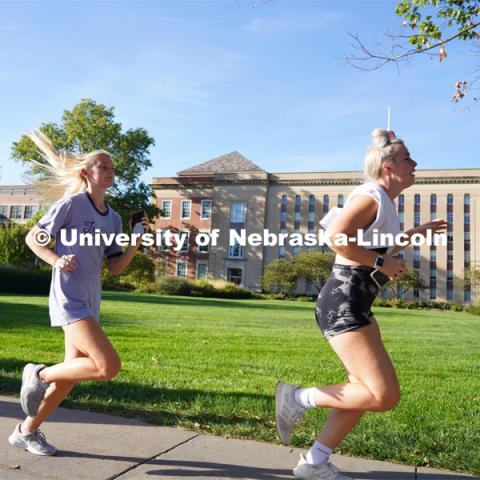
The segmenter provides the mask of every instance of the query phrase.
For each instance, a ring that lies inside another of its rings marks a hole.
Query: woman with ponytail
[[[330,408],[331,412],[317,440],[307,454],[301,458],[293,472],[297,479],[351,480],[329,463],[329,456],[360,420],[365,411],[380,412],[393,409],[400,399],[400,390],[394,367],[383,344],[378,325],[370,308],[382,284],[401,275],[406,270],[404,261],[392,256],[401,249],[391,245],[373,245],[374,233],[400,234],[400,224],[394,200],[402,191],[414,184],[416,164],[402,140],[397,139],[392,132],[377,128],[372,134],[373,142],[366,152],[364,173],[367,183],[355,188],[347,198],[344,208],[327,224],[326,235],[330,238],[336,257],[332,272],[319,294],[316,309],[316,320],[325,337],[343,364],[348,380],[342,384],[320,387],[303,388],[282,382],[278,383],[276,393],[276,422],[280,438],[286,444],[290,443],[292,427],[309,408]],[[425,235],[427,231],[437,232],[445,230],[446,224],[443,220],[435,220],[404,233],[410,238],[413,233]],[[368,249],[350,240],[358,235],[358,230],[363,230],[363,239],[372,241],[373,248]],[[349,239],[347,246],[334,240],[340,237]]]
[[[35,162],[46,174],[45,178],[34,183],[35,188],[44,199],[56,201],[26,237],[26,243],[38,257],[53,267],[49,299],[50,325],[63,327],[65,339],[65,355],[64,362],[51,366],[27,364],[23,371],[20,403],[27,417],[8,438],[10,444],[38,455],[54,455],[57,449],[48,443],[38,428],[67,396],[77,382],[92,380],[111,380],[120,372],[121,364],[119,356],[99,324],[101,289],[101,274],[103,258],[107,256],[107,267],[112,274],[118,275],[127,267],[141,244],[141,237],[137,236],[136,244],[124,250],[114,242],[108,246],[104,244],[91,246],[77,245],[69,246],[62,244],[60,233],[64,229],[67,240],[75,229],[79,233],[93,233],[97,231],[108,234],[118,234],[122,232],[122,218],[105,203],[105,191],[113,185],[114,173],[112,160],[108,152],[99,150],[86,154],[79,154],[56,150],[49,138],[38,131],[27,134],[41,152],[46,164]],[[46,235],[56,239],[53,251],[46,245],[44,239]],[[141,221],[146,230],[148,220],[145,216]]]

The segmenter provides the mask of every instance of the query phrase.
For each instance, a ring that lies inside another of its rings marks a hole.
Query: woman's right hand
[[[56,260],[53,266],[53,267],[58,269],[62,273],[74,271],[78,266],[78,265],[75,259],[75,254],[71,254],[73,255],[64,255]]]
[[[391,280],[395,280],[401,276],[406,270],[406,265],[404,260],[396,258],[392,256],[388,255],[383,255],[384,261],[383,265],[380,269],[380,273],[381,272],[388,276]]]

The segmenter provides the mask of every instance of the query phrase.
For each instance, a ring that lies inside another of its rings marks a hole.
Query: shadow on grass
[[[12,303],[1,301],[0,316],[0,323],[2,331],[11,330],[22,328],[43,327],[50,327],[49,312],[48,305],[38,305],[30,303],[26,303],[18,302]]]
[[[112,381],[107,382],[90,382],[78,384],[62,405],[67,407],[88,410],[131,418],[141,419],[158,425],[169,426],[175,426],[189,422],[204,425],[242,425],[252,427],[263,422],[268,423],[268,419],[261,419],[255,416],[253,410],[250,417],[245,417],[234,413],[218,414],[195,410],[191,407],[197,403],[211,405],[237,405],[241,399],[246,399],[254,405],[258,401],[273,401],[273,396],[261,394],[238,392],[220,392],[190,389],[170,389],[159,387],[147,386],[135,383]],[[0,359],[0,392],[5,395],[18,397],[21,384],[21,372],[26,362],[15,359]],[[175,411],[168,411],[164,406],[175,405]]]

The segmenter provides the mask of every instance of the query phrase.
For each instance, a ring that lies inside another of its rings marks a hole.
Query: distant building
[[[229,280],[251,289],[259,289],[261,277],[266,266],[275,259],[297,254],[306,249],[301,247],[274,247],[229,245],[228,230],[245,228],[247,232],[263,234],[264,229],[277,234],[281,232],[318,232],[320,219],[334,206],[341,206],[352,189],[363,181],[361,172],[335,172],[269,173],[237,152],[233,152],[176,173],[177,177],[154,177],[152,183],[157,205],[162,211],[154,226],[158,229],[176,231],[189,236],[188,244],[178,253],[161,246],[157,248],[157,256],[165,265],[169,274],[194,278],[212,278]],[[435,218],[444,218],[450,222],[447,247],[410,247],[405,250],[406,266],[416,269],[429,285],[428,290],[408,292],[407,298],[442,300],[462,303],[473,300],[470,290],[465,290],[459,281],[463,279],[464,269],[480,262],[480,216],[480,169],[441,169],[437,170],[417,170],[415,185],[404,192],[396,201],[402,226],[406,230]],[[218,247],[196,246],[194,239],[197,232],[220,229]],[[312,285],[300,284],[297,293],[312,293]]]
[[[27,223],[40,208],[41,202],[33,187],[24,185],[15,185],[13,186],[0,186],[0,226],[6,227],[12,223],[22,224]]]

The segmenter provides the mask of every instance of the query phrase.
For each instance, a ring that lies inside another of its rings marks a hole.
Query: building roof
[[[266,172],[262,168],[250,161],[237,151],[234,151],[224,155],[202,163],[176,173],[178,176],[193,175],[201,174],[199,175],[218,173],[232,173],[257,171]]]

